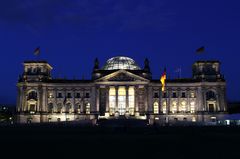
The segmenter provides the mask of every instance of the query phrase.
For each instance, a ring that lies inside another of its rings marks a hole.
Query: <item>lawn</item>
[[[147,159],[152,158],[160,159],[161,158],[178,158],[176,159],[195,158],[240,158],[239,148],[240,142],[240,128],[236,127],[149,127],[116,127],[86,126],[59,124],[52,125],[20,125],[4,126],[0,127],[1,151],[10,155],[25,156],[51,157],[55,158],[59,157],[68,158],[74,157],[86,159],[86,155],[91,158],[137,158],[142,157]]]

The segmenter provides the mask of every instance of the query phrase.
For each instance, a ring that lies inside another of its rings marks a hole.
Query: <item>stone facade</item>
[[[161,91],[162,86],[159,79],[153,80],[148,61],[146,58],[143,70],[131,59],[127,57],[114,57],[107,61],[107,63],[100,69],[97,58],[95,61],[91,80],[79,80],[53,79],[51,76],[52,67],[45,61],[28,61],[24,62],[24,72],[19,78],[17,86],[18,90],[17,103],[18,121],[22,123],[33,122],[48,122],[71,121],[89,121],[94,119],[107,118],[105,119],[116,118],[132,118],[149,120],[149,123],[168,124],[179,122],[191,122],[202,123],[219,120],[223,117],[227,110],[226,97],[226,83],[220,71],[220,62],[216,61],[198,61],[193,64],[193,78],[167,79],[166,84],[166,92]]]

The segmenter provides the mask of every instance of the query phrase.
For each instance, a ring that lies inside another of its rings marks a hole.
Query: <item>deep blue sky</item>
[[[145,57],[149,58],[152,71],[154,78],[158,78],[166,65],[169,74],[173,78],[177,76],[174,70],[181,66],[183,77],[191,77],[191,66],[195,60],[220,60],[222,63],[222,71],[227,81],[228,98],[231,100],[240,100],[240,72],[238,68],[240,68],[239,56],[240,50],[240,0],[77,0],[0,0],[0,22],[1,84],[0,103],[15,103],[16,99],[16,86],[18,75],[22,73],[23,68],[21,63],[25,60],[36,59],[33,54],[33,50],[38,46],[42,47],[39,59],[47,60],[54,67],[53,74],[54,77],[58,76],[71,78],[75,77],[82,78],[83,74],[86,78],[90,78],[94,59],[98,57],[102,66],[108,58],[118,55],[123,55],[131,57],[136,60],[138,64],[142,66]],[[195,50],[202,46],[206,46],[206,52],[202,55],[196,55]]]

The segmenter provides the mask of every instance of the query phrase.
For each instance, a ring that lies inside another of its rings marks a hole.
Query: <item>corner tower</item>
[[[26,61],[23,63],[24,67],[24,71],[22,75],[19,79],[20,82],[38,82],[47,80],[51,79],[51,73],[52,67],[45,61]]]
[[[218,61],[198,61],[193,64],[193,78],[195,79],[210,80],[219,80],[224,79],[220,71],[220,67],[221,63]]]

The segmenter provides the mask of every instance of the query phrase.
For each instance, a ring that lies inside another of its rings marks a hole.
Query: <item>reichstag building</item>
[[[226,83],[223,75],[221,74],[219,61],[196,61],[192,66],[192,78],[166,79],[165,92],[162,91],[162,85],[160,79],[153,79],[148,58],[144,62],[144,68],[141,68],[132,58],[121,56],[108,59],[104,66],[99,66],[99,60],[95,59],[92,72],[92,78],[87,80],[74,79],[74,80],[54,78],[51,77],[52,66],[46,61],[25,61],[23,74],[19,78],[17,85],[18,90],[17,103],[17,118],[20,123],[26,123],[30,122],[34,123],[47,122],[76,121],[91,121],[101,119],[131,119],[148,120],[150,124],[156,123],[161,124],[181,122],[192,122],[201,123],[220,120],[225,114],[227,110],[226,93]]]

